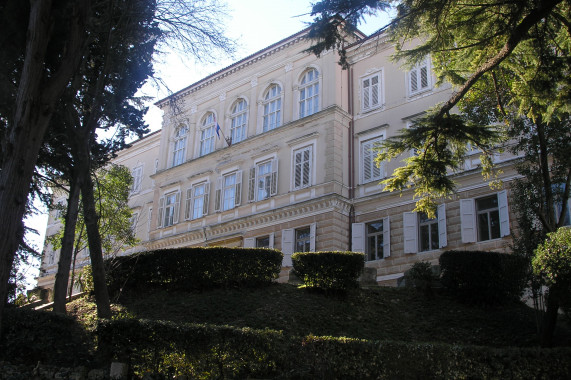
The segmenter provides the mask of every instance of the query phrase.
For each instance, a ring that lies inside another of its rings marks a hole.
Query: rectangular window
[[[431,88],[430,74],[429,65],[429,59],[427,58],[416,66],[408,73],[409,93],[412,96],[422,92]]]
[[[173,156],[173,166],[177,166],[182,164],[183,163],[185,158],[186,136],[182,137],[180,137],[176,139],[174,143]]]
[[[366,248],[365,246],[366,261],[378,260],[384,258],[384,232],[383,220],[380,220],[366,224]]]
[[[436,213],[436,218],[430,220],[425,213],[409,212],[403,212],[403,228],[404,254],[423,252],[434,250],[447,246],[446,219],[446,204],[439,204]]]
[[[483,241],[500,238],[500,223],[498,202],[498,198],[495,194],[494,196],[476,199],[476,209],[478,233],[478,241]]]
[[[131,173],[132,177],[132,181],[131,192],[133,194],[140,192],[141,188],[142,178],[143,172],[143,168],[144,167],[141,166],[134,168]]]
[[[148,232],[152,231],[151,230],[151,228],[152,218],[153,208],[151,207],[149,207],[148,216],[148,226],[147,224]]]
[[[273,159],[258,164],[250,169],[249,186],[248,201],[252,202],[266,199],[277,194],[277,175],[278,163],[277,159]]]
[[[293,189],[295,190],[311,186],[312,168],[312,146],[308,146],[294,151],[294,161],[293,165],[294,175],[293,173],[294,180]]]
[[[137,224],[139,217],[139,213],[134,212],[130,220],[130,227],[133,234],[135,234]]]
[[[214,142],[215,128],[216,127],[212,126],[201,131],[200,150],[200,156],[203,156],[210,153],[214,151]]]
[[[224,211],[232,209],[241,204],[241,191],[242,171],[236,171],[222,176],[218,178],[215,201],[215,211]]]
[[[381,96],[381,73],[377,73],[366,77],[362,79],[362,110],[365,111],[371,110],[379,107],[382,105]]]
[[[307,252],[311,251],[311,236],[310,227],[303,227],[305,228],[295,229],[295,252]]]
[[[361,175],[362,179],[361,183],[367,183],[373,181],[377,181],[384,177],[384,165],[377,166],[374,158],[378,155],[374,149],[384,138],[383,136],[379,136],[368,140],[361,142],[361,150],[360,154],[361,162]]]
[[[439,248],[439,242],[438,217],[434,218],[428,218],[425,213],[418,213],[419,221],[419,248],[420,252],[435,250]]]
[[[187,190],[186,206],[185,219],[189,220],[190,219],[194,220],[202,217],[207,214],[208,210],[209,191],[210,187],[208,182],[203,182],[205,183],[196,184]]]
[[[167,227],[172,225],[178,223],[178,216],[180,200],[180,191],[167,194],[160,198],[159,203],[159,214],[158,219],[161,227]]]
[[[256,248],[270,248],[270,238],[269,236],[270,235],[256,238]]]

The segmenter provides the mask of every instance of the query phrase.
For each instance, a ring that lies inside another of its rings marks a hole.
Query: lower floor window
[[[268,236],[262,236],[264,237],[260,237],[256,238],[256,248],[270,248],[270,237]]]
[[[439,249],[439,239],[438,222],[438,218],[428,218],[425,213],[419,213],[419,247],[421,252]]]
[[[478,240],[483,241],[500,238],[501,237],[500,226],[500,220],[498,202],[498,197],[494,194],[493,196],[477,199],[476,200],[477,223],[478,231]]]
[[[295,252],[309,252],[311,249],[311,234],[310,227],[304,227],[306,228],[296,229],[295,232]]]
[[[384,258],[384,253],[383,224],[383,220],[372,222],[366,224],[366,239],[367,243],[365,252],[367,261],[377,260]]]

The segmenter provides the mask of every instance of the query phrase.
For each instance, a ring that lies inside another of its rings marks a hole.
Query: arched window
[[[185,155],[186,143],[187,139],[188,127],[184,125],[180,125],[175,132],[174,140],[173,153],[172,166],[177,166],[183,163],[185,159]]]
[[[273,84],[267,91],[264,97],[263,104],[264,111],[263,112],[263,132],[271,130],[281,125],[281,109],[282,105],[281,92],[281,88],[278,84]]]
[[[299,92],[300,92],[300,108],[299,106],[300,114],[300,118],[316,113],[319,109],[319,72],[313,68],[307,71],[306,71],[301,80]]]
[[[246,134],[248,113],[247,104],[245,99],[238,99],[232,108],[231,113],[231,143],[238,143],[246,138]]]
[[[211,112],[204,116],[201,125],[200,150],[200,156],[208,154],[214,151],[214,138],[216,123],[214,114]]]

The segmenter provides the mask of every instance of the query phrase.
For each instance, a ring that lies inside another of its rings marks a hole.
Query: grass
[[[482,345],[495,347],[514,346],[534,346],[538,344],[533,310],[520,303],[516,303],[495,307],[480,307],[459,303],[445,294],[436,294],[430,298],[409,288],[390,288],[356,289],[344,294],[328,294],[287,284],[275,284],[269,287],[258,289],[218,289],[196,293],[170,292],[158,289],[123,295],[113,307],[116,318],[128,317],[172,321],[178,323],[201,323],[279,330],[289,335],[304,336],[311,334],[318,336],[340,336],[373,340],[382,340]],[[95,305],[91,299],[83,298],[68,304],[68,312],[89,326],[95,321]],[[564,328],[557,338],[558,345],[571,345],[570,333]]]

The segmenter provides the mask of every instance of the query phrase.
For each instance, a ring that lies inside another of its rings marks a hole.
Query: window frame
[[[375,144],[385,140],[387,132],[383,131],[375,135],[370,134],[359,139],[359,164],[360,184],[366,184],[372,182],[379,181],[386,177],[386,164],[384,161],[378,169],[374,161],[376,155],[372,150]]]
[[[241,205],[241,200],[242,170],[234,170],[223,174],[217,178],[217,184],[215,192],[215,212],[222,212],[226,211],[231,210]],[[232,189],[234,201],[231,207],[226,208],[226,190],[230,190]],[[231,177],[231,175],[235,177],[234,183],[229,185],[225,185],[226,178]]]
[[[404,251],[405,254],[423,253],[441,249],[447,246],[447,236],[446,213],[446,204],[440,204],[437,208],[437,216],[429,222],[432,225],[436,224],[438,236],[438,248],[422,250],[421,231],[421,213],[413,212],[403,212],[403,229]]]
[[[277,83],[271,83],[264,92],[261,103],[262,127],[262,132],[268,132],[279,127],[283,124],[282,120],[283,116],[283,86]],[[271,119],[271,115],[275,115],[275,123],[270,124]],[[280,90],[272,95],[273,89],[278,88]],[[270,107],[274,104],[277,105],[273,111]]]
[[[180,165],[184,163],[186,158],[186,150],[187,140],[189,129],[186,124],[180,124],[175,131],[173,142],[173,147],[172,156],[171,167],[175,167]]]
[[[252,167],[249,172],[249,178],[248,201],[253,202],[265,200],[277,195],[278,191],[278,159],[274,157],[262,160],[261,160]],[[267,187],[266,195],[262,197],[260,195],[260,182],[263,178],[265,188]],[[260,173],[262,167],[269,167],[269,171],[265,173]]]
[[[384,70],[380,69],[372,73],[365,75],[360,78],[360,83],[361,87],[360,91],[361,109],[362,112],[367,112],[382,108],[384,105],[384,89]],[[377,104],[372,104],[372,99],[374,98],[375,92],[377,96]],[[376,91],[372,83],[375,78],[377,79],[377,86]],[[370,82],[367,85],[366,82]]]
[[[487,194],[476,198],[460,199],[461,238],[463,243],[468,243],[481,242],[500,239],[510,235],[509,218],[509,209],[507,195],[507,191],[504,190],[494,194]],[[476,206],[476,200],[485,198],[493,195],[497,196],[498,202],[498,207],[500,231],[500,236],[497,238],[485,240],[480,240],[478,231],[479,229]]]
[[[214,112],[207,112],[201,120],[200,136],[199,143],[199,157],[201,157],[211,153],[215,151],[216,119]]]
[[[390,224],[390,217],[386,217],[368,222],[352,223],[352,246],[351,248],[353,252],[361,252],[365,254],[364,258],[365,262],[370,261],[376,261],[382,259],[369,260],[369,252],[367,252],[368,241],[367,239],[369,235],[367,232],[366,228],[368,224],[382,221],[383,225],[382,235],[383,235],[383,260],[391,256],[391,241],[390,237],[391,233]]]
[[[247,101],[244,97],[240,97],[233,103],[230,109],[230,141],[232,144],[237,143],[243,141],[247,138],[248,120],[249,112],[249,105]],[[237,131],[241,131],[240,138],[236,138]],[[244,104],[244,107],[241,109],[236,109],[240,104]]]
[[[430,57],[426,56],[422,61],[418,63],[412,68],[407,72],[407,89],[409,98],[426,92],[432,90],[433,87],[432,82],[431,68],[430,61],[431,63]],[[413,78],[416,78],[417,82],[417,88],[413,90]],[[422,79],[423,75],[425,76],[426,86],[422,86]]]
[[[210,187],[210,183],[207,181],[202,181],[197,183],[193,184],[188,188],[186,192],[185,207],[185,220],[194,220],[202,218],[208,214],[209,197]],[[202,203],[201,208],[201,215],[195,215],[197,201]],[[195,193],[197,188],[203,188],[203,193],[198,196]]]
[[[265,235],[256,236],[256,237],[245,238],[243,244],[244,248],[270,248],[270,249],[274,248],[275,240],[275,235],[273,232]],[[258,245],[258,240],[262,238],[268,238],[269,244],[267,247],[262,247]]]
[[[300,77],[298,92],[298,101],[299,117],[300,119],[317,113],[320,109],[320,100],[321,78],[320,71],[314,67],[309,67],[303,71]],[[312,77],[311,79],[307,79],[308,75]],[[308,91],[311,93],[307,96]],[[310,111],[306,111],[310,108]]]
[[[131,174],[132,177],[131,194],[138,194],[141,190],[142,181],[143,175],[143,165],[138,165],[132,169]]]
[[[158,221],[159,223],[158,227],[161,228],[171,227],[179,222],[180,200],[180,190],[165,193],[159,200]],[[172,198],[170,197],[174,197],[174,203],[168,203]],[[167,218],[169,219],[167,222]]]
[[[310,187],[313,185],[314,179],[313,177],[314,173],[313,166],[314,168],[314,156],[313,152],[314,148],[314,144],[309,144],[292,150],[292,190],[298,190]],[[305,160],[305,152],[308,152],[308,158]],[[300,155],[301,161],[297,161],[298,154]],[[298,181],[298,167],[300,167],[299,172],[299,184]],[[307,182],[303,181],[307,177]]]

